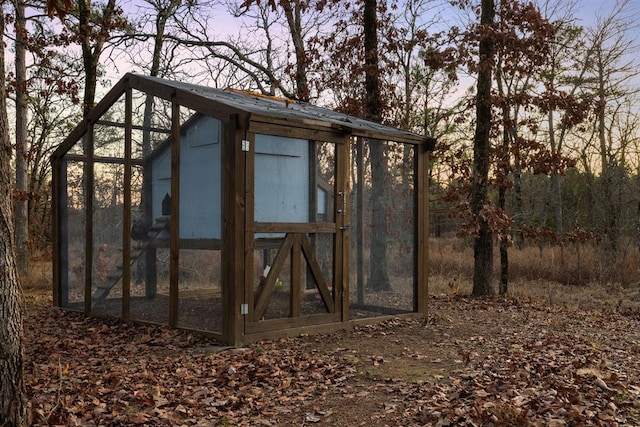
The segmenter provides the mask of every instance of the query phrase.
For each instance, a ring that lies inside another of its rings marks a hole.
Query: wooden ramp
[[[92,296],[92,305],[96,306],[104,302],[111,291],[118,283],[122,279],[124,262],[123,255],[115,262],[113,267],[106,276],[106,280],[97,287]],[[148,247],[152,245],[153,241],[157,239],[162,232],[169,229],[170,220],[170,216],[163,216],[156,219],[155,222],[148,232],[148,239],[140,244],[143,246],[139,248],[131,248],[130,253],[129,265],[133,265],[146,251]]]

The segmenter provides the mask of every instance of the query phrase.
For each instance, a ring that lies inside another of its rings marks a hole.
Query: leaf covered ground
[[[52,308],[45,296],[27,293],[25,376],[35,425],[145,425],[358,426],[423,426],[487,426],[640,425],[640,315],[633,310],[612,307],[596,309],[561,308],[509,300],[477,300],[460,297],[431,297],[429,318],[422,320],[395,320],[331,334],[260,342],[243,349],[220,349],[206,338],[160,327],[128,325],[109,320],[93,319]]]

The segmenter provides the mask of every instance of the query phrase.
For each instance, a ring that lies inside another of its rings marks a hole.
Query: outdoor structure
[[[205,332],[228,344],[237,345],[269,337],[334,330],[390,316],[424,316],[427,309],[428,160],[435,140],[303,103],[239,91],[216,89],[163,79],[126,74],[70,134],[53,155],[54,305],[96,316],[115,316],[127,321],[149,322]]]

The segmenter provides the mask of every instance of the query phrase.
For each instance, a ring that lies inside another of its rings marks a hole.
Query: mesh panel
[[[413,146],[372,140],[364,144],[354,146],[352,175],[351,253],[349,302],[351,318],[373,317],[415,311],[415,226],[414,222],[415,204],[415,183]]]
[[[61,259],[62,285],[60,303],[64,307],[84,310],[85,254],[85,238],[86,208],[84,198],[84,182],[83,175],[85,163],[74,161],[63,161],[61,174],[63,184],[61,205]]]

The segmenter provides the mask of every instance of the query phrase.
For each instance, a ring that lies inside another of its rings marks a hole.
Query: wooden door
[[[246,313],[244,317],[246,334],[339,322],[348,317],[342,297],[348,287],[347,261],[348,253],[348,197],[345,160],[348,164],[346,142],[320,143],[291,138],[283,139],[260,135],[250,135],[250,148],[247,158],[247,190],[247,207],[245,277]]]

